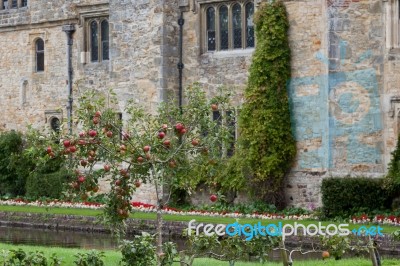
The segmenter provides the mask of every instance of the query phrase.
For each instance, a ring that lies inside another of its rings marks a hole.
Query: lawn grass
[[[42,251],[48,259],[54,253],[58,258],[62,258],[62,265],[67,266],[75,265],[74,262],[76,254],[89,252],[89,250],[70,248],[48,247],[37,246],[17,245],[6,244],[0,243],[0,255],[2,250],[18,249],[20,248],[26,252]],[[294,266],[369,266],[372,264],[370,260],[358,258],[350,259],[345,259],[337,261],[331,258],[324,261],[320,260],[294,261]],[[122,257],[120,252],[107,250],[108,251],[104,251],[105,255],[104,261],[106,266],[117,266]],[[197,258],[194,262],[193,266],[228,266],[228,262],[224,262],[206,258]],[[234,266],[254,266],[258,265],[273,266],[281,266],[283,263],[275,262],[269,262],[264,264],[253,262],[237,262]],[[382,265],[385,266],[389,266],[400,265],[400,260],[384,259]],[[179,263],[175,263],[174,266],[179,266]],[[0,263],[2,260],[0,256]]]
[[[14,206],[0,205],[0,211],[11,212],[37,213],[70,215],[93,216],[101,215],[102,210],[85,209],[75,208],[46,207],[28,206]],[[162,218],[166,221],[177,221],[188,222],[193,219],[202,223],[227,224],[236,222],[235,218],[205,216],[179,215],[164,214]],[[282,224],[293,224],[297,222],[307,226],[312,223],[317,223],[320,221],[310,220],[300,220],[302,221],[277,219],[269,220],[264,220],[248,218],[241,218],[237,220],[242,224],[254,224],[260,221],[264,225],[271,223],[278,224],[276,223],[282,222]],[[136,213],[130,214],[130,218],[144,220],[156,220],[156,214],[154,213],[134,212]],[[400,227],[385,225],[381,225],[383,234],[388,234],[400,229]],[[338,222],[324,221],[320,223],[324,226],[332,223],[339,224]],[[349,229],[351,230],[360,226],[355,224],[349,224]]]

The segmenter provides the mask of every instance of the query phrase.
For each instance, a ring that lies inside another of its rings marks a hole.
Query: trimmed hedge
[[[375,211],[385,211],[391,208],[392,195],[384,187],[384,179],[362,178],[329,178],[323,180],[321,189],[322,193],[323,213],[326,218],[332,218],[339,217],[346,218],[360,212],[371,213]]]
[[[26,187],[26,196],[30,198],[38,198],[42,197],[55,198],[60,198],[65,184],[69,180],[70,174],[66,169],[61,169],[56,172],[50,173],[40,173],[36,172],[32,174],[27,178]]]
[[[28,173],[23,173],[19,170],[29,169],[29,163],[25,162],[21,159],[21,155],[24,145],[21,133],[14,131],[4,132],[0,134],[0,195],[10,195],[14,196],[19,195],[23,195],[25,192],[25,181]]]

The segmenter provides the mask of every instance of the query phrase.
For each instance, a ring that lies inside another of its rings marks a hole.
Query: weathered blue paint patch
[[[305,142],[310,141],[312,148],[299,152],[299,169],[318,168],[335,168],[335,156],[349,164],[358,164],[362,163],[375,164],[382,164],[379,140],[374,140],[369,144],[361,140],[366,136],[382,130],[381,112],[379,91],[374,68],[355,71],[335,73],[313,77],[293,78],[288,84],[288,91],[290,99],[293,124],[293,132],[297,141]],[[307,86],[318,87],[318,91],[309,94],[300,92]],[[345,144],[346,152],[336,152],[337,144]],[[346,141],[348,143],[336,143],[341,136],[341,142]],[[321,145],[314,146],[319,140]]]

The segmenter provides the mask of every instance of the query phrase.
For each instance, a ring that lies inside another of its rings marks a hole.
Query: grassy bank
[[[2,250],[18,249],[20,248],[27,252],[42,251],[48,259],[53,254],[57,254],[57,257],[62,258],[63,265],[67,266],[74,265],[75,255],[78,253],[84,253],[90,250],[65,248],[36,246],[14,245],[0,243],[0,255]],[[336,261],[332,258],[325,260],[295,261],[294,265],[297,266],[371,266],[371,261],[359,258]],[[105,251],[105,256],[104,261],[106,266],[117,266],[121,258],[121,253],[117,251]],[[213,260],[214,259],[198,258],[200,259],[195,259],[194,266],[228,266],[228,262],[224,262]],[[382,266],[396,265],[400,265],[400,260],[391,260],[383,260]],[[263,265],[259,263],[239,262],[234,265],[237,266],[250,266]],[[283,263],[273,262],[269,262],[264,265],[266,266],[281,266]],[[174,266],[179,266],[177,262]],[[2,260],[0,256],[0,263]]]
[[[101,214],[102,210],[71,208],[47,207],[25,206],[10,206],[0,205],[0,211],[9,212],[39,213],[50,214],[74,215],[87,216],[96,216]],[[175,215],[165,214],[162,218],[166,221],[177,221],[188,222],[194,218],[197,222],[207,223],[226,224],[232,223],[236,221],[234,218],[218,217],[203,216],[181,215]],[[275,220],[261,220],[262,224],[265,225],[271,223],[275,224],[281,222],[284,224],[293,224],[296,222],[301,223],[306,226],[312,223],[318,223],[318,221],[312,220],[303,220],[301,221],[273,219]],[[154,213],[136,212],[130,215],[130,218],[145,220],[156,220],[156,214]],[[381,225],[383,234],[388,234],[400,229],[400,227],[385,225]],[[245,224],[247,223],[252,224],[257,223],[260,219],[241,218],[238,219],[241,224]],[[349,229],[351,230],[360,226],[361,225],[350,224]],[[332,223],[339,224],[331,221],[320,222],[325,226]]]

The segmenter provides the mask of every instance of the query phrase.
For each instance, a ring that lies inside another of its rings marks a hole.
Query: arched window
[[[109,60],[109,24],[107,20],[103,20],[101,23],[101,35],[102,53],[102,60]]]
[[[224,5],[220,7],[219,11],[219,15],[220,35],[220,50],[227,50],[229,47],[229,34],[228,15],[228,10],[227,6]]]
[[[90,57],[91,62],[100,62],[105,60],[109,60],[109,25],[108,20],[103,18],[98,18],[100,19],[95,19],[90,21],[88,25],[89,25],[89,29],[88,50],[90,51],[91,59]]]
[[[91,58],[91,62],[98,61],[99,57],[98,55],[99,51],[98,38],[98,25],[96,21],[92,21],[90,24],[90,40]]]
[[[242,18],[241,12],[241,8],[240,4],[235,4],[232,9],[232,17],[233,37],[233,48],[241,48],[242,46],[242,23],[241,16]]]
[[[213,7],[209,7],[207,10],[207,37],[206,35],[207,43],[207,47],[208,51],[214,51],[216,47],[215,46],[215,40],[216,36],[215,27],[215,10]]]
[[[246,47],[254,47],[254,26],[253,22],[254,8],[254,4],[250,2],[246,4],[245,12],[246,32]]]
[[[43,72],[44,70],[44,41],[40,38],[38,39],[37,39],[35,44],[36,60],[36,72]]]
[[[52,119],[51,117],[50,124],[51,128],[54,132],[59,133],[60,131],[60,121],[57,117],[53,117]]]

